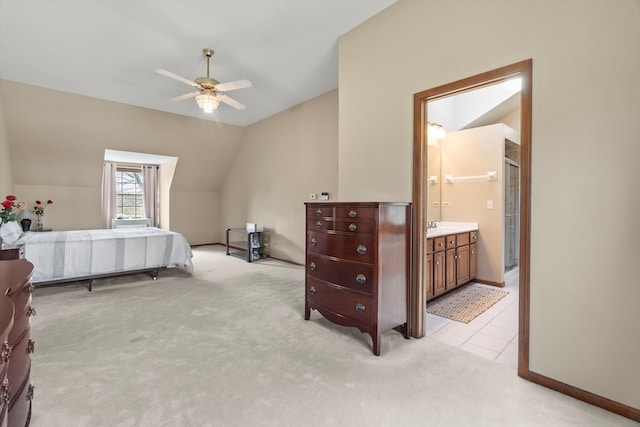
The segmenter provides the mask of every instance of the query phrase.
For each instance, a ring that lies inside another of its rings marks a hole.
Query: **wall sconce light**
[[[427,133],[428,139],[440,140],[445,138],[446,136],[446,132],[443,127],[443,126],[437,123],[433,122],[427,122]]]

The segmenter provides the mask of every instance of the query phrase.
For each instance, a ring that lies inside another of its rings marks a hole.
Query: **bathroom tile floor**
[[[426,335],[439,341],[486,358],[498,361],[517,368],[518,350],[518,319],[519,297],[519,285],[518,281],[519,269],[517,268],[505,273],[505,288],[510,293],[499,301],[491,308],[467,324],[427,313],[426,318]]]

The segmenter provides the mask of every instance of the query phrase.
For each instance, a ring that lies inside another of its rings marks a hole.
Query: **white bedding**
[[[16,243],[24,243],[25,256],[34,266],[33,283],[67,279],[163,267],[182,267],[189,273],[193,272],[192,252],[188,242],[181,234],[152,227],[145,228],[82,230],[42,232],[25,232]]]

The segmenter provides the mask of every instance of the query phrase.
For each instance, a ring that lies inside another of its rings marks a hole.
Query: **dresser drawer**
[[[374,269],[372,264],[367,264],[351,262],[315,254],[309,254],[307,261],[307,274],[324,281],[332,283],[362,292],[373,294]]]
[[[308,252],[321,254],[363,263],[373,263],[375,258],[375,240],[374,236],[353,234],[353,235],[307,231],[308,239],[307,244]]]
[[[4,427],[8,427],[7,420],[7,415],[9,403],[9,393],[10,387],[8,381],[6,377],[6,372],[2,373],[4,374],[0,374],[0,426]]]
[[[323,282],[307,276],[307,298],[312,302],[339,314],[366,324],[372,324],[374,311],[373,308],[373,297],[361,294]]]
[[[336,219],[342,219],[365,220],[375,220],[375,208],[369,207],[336,207],[336,213],[335,215]]]
[[[456,235],[456,244],[457,246],[468,245],[470,242],[470,236],[468,232],[466,233],[461,233]]]
[[[319,218],[324,217],[328,217],[333,218],[333,207],[321,207],[319,204],[318,206],[308,205],[306,210],[307,214],[307,217],[314,217]]]
[[[32,305],[28,305],[21,310],[16,312],[14,316],[14,324],[8,338],[8,342],[16,342],[19,337],[25,330],[30,328],[30,324],[31,316],[36,312],[31,306]]]
[[[308,218],[307,223],[307,230],[319,230],[330,231],[334,229],[334,224],[333,220],[328,220],[324,218]]]
[[[27,333],[21,338],[19,342],[14,344],[11,352],[9,366],[10,366],[7,377],[11,386],[10,396],[11,400],[18,391],[16,384],[22,384],[27,376],[30,366],[30,356],[33,341],[29,337],[29,329]]]
[[[375,222],[371,221],[357,221],[353,220],[347,221],[339,220],[335,222],[335,231],[350,233],[374,234],[376,230],[376,226]]]
[[[27,305],[31,303],[32,299],[32,288],[30,284],[27,284],[15,292],[8,294],[9,298],[10,298],[14,305],[15,311],[16,312],[23,310]]]
[[[477,242],[478,231],[472,231],[468,234],[470,234],[470,243],[474,243]]]
[[[433,247],[434,252],[442,251],[446,249],[446,240],[445,236],[441,236],[433,239],[434,241],[434,249]]]
[[[33,395],[33,391],[34,387],[30,384],[30,368],[26,376],[22,382],[11,386],[15,391],[12,390],[12,397],[9,403],[8,422],[8,426],[26,426],[31,414],[31,402]]]
[[[456,247],[456,235],[448,235],[445,237],[445,241],[446,249],[451,249]]]
[[[428,238],[426,244],[426,253],[429,254],[433,253],[434,251],[434,239],[432,238]]]

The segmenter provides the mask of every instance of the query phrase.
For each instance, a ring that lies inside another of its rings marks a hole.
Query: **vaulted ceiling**
[[[229,124],[245,126],[270,116],[335,88],[338,81],[337,40],[343,34],[395,2],[391,0],[224,0],[199,1],[189,0],[86,1],[64,0],[0,0],[0,78],[46,88]],[[211,63],[211,76],[222,83],[242,79],[251,80],[252,87],[226,93],[248,107],[240,112],[223,103],[210,115],[198,108],[193,98],[174,103],[170,99],[194,90],[191,86],[156,73],[155,69],[164,69],[191,80],[206,75],[206,60],[202,52],[203,47],[215,50]]]

